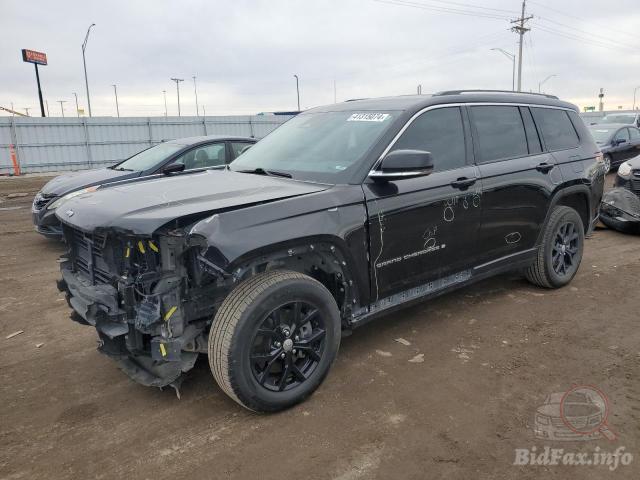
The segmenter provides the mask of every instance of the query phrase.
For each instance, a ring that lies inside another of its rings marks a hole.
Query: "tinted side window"
[[[232,150],[234,159],[236,158],[252,145],[251,143],[245,142],[232,142],[230,143]]]
[[[640,140],[640,132],[638,129],[634,128],[630,128],[629,130],[630,132],[630,136],[631,140],[635,141]]]
[[[459,107],[440,108],[425,112],[412,122],[394,145],[392,150],[411,149],[424,150],[432,153],[434,161],[434,169],[440,171],[462,167],[466,164],[465,139],[461,113]]]
[[[629,141],[629,135],[628,130],[630,129],[624,128],[617,132],[614,138],[614,140],[620,140]]]
[[[518,107],[510,106],[477,106],[471,108],[473,122],[478,136],[479,159],[482,163],[502,159],[528,155],[527,141],[523,122]]]
[[[221,166],[226,164],[226,149],[224,143],[215,143],[198,147],[189,151],[175,160],[173,163],[183,163],[185,166],[185,170],[200,168],[204,168],[216,166]]]
[[[566,111],[557,109],[545,108],[534,108],[531,109],[536,123],[548,150],[559,150],[572,148],[578,146],[579,139],[575,129],[568,116]]]

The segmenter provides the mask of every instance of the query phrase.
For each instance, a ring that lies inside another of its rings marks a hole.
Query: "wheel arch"
[[[539,245],[549,221],[552,212],[555,207],[563,205],[572,208],[577,211],[581,218],[585,232],[587,234],[590,224],[590,212],[592,211],[591,198],[591,193],[589,189],[586,185],[573,185],[560,188],[552,197],[546,214],[544,223],[538,236],[537,243]]]
[[[344,240],[332,235],[316,235],[307,237],[300,237],[258,248],[243,254],[228,265],[227,270],[238,282],[262,272],[279,269],[299,272],[317,280],[325,286],[335,299],[344,322],[348,322],[355,307],[368,302],[368,287],[362,279],[367,277],[367,272],[359,272],[357,264]]]

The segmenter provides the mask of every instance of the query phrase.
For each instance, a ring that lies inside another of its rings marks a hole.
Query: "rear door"
[[[472,263],[476,250],[476,237],[480,217],[478,169],[471,164],[468,124],[459,106],[432,108],[413,120],[389,151],[401,149],[417,149],[431,152],[434,159],[434,172],[427,176],[380,183],[369,181],[363,185],[367,206],[369,225],[372,298],[376,300],[437,280],[440,286],[457,280],[452,278]]]
[[[528,254],[534,246],[546,215],[550,197],[555,185],[561,181],[561,175],[553,157],[542,149],[542,145],[529,108],[509,105],[480,105],[468,107],[472,126],[475,159],[482,179],[482,219],[477,242],[481,250],[479,265],[489,268],[496,266],[502,261],[512,261],[520,254]]]

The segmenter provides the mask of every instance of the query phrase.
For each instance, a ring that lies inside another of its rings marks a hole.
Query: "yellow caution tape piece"
[[[172,315],[174,314],[177,309],[177,306],[172,306],[167,312],[164,317],[165,322],[169,320]]]
[[[128,245],[125,252],[125,258],[129,258],[130,254],[130,248]]]
[[[144,245],[142,241],[138,241],[138,245],[139,251],[143,254],[145,254],[146,251]]]
[[[151,241],[149,241],[148,244],[151,249],[155,252],[159,252],[159,250],[157,246]]]
[[[167,353],[164,344],[160,343],[159,345],[161,353],[163,357],[166,357]]]

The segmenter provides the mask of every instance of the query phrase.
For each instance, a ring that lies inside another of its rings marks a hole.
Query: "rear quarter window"
[[[579,137],[566,111],[558,109],[533,107],[531,109],[535,121],[542,136],[547,149],[551,151],[567,149],[573,148],[579,146]]]

